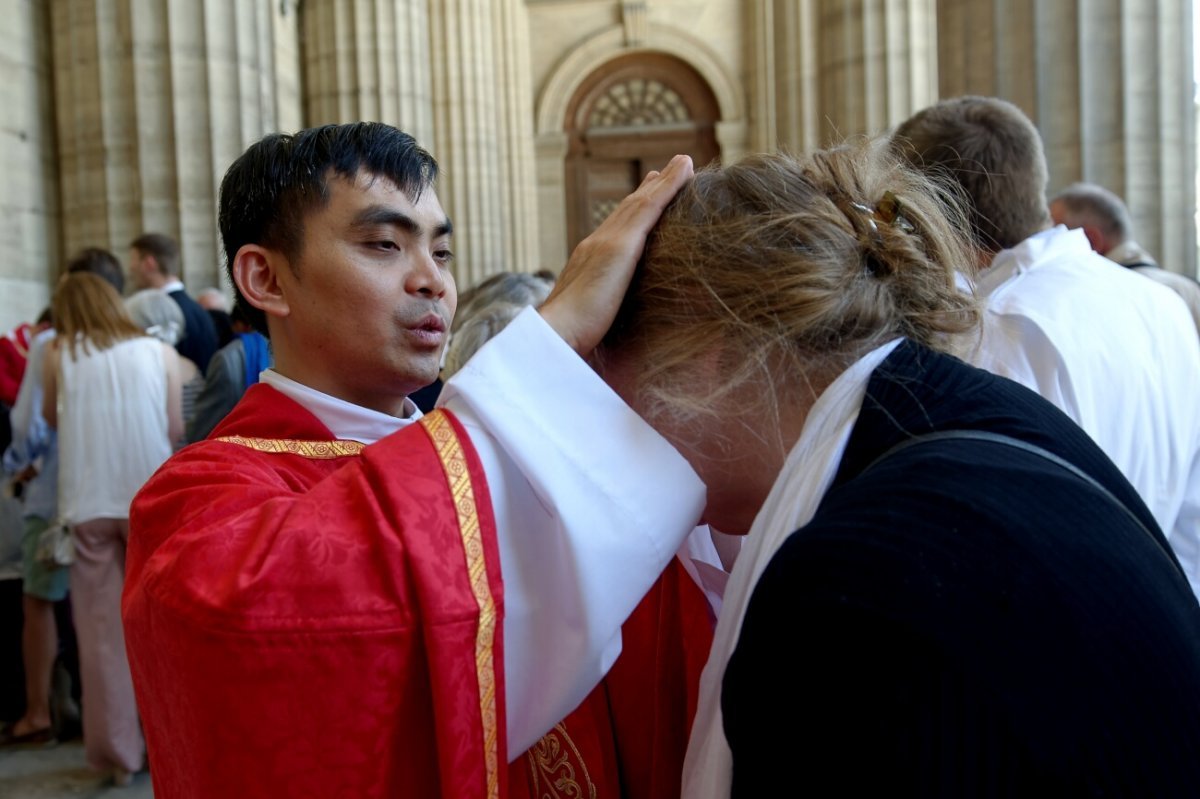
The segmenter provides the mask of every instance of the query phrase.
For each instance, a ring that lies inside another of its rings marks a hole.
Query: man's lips
[[[405,326],[410,336],[420,342],[429,346],[440,346],[445,340],[447,326],[443,318],[435,313],[430,313]]]
[[[442,317],[435,313],[430,313],[413,323],[407,326],[409,330],[420,332],[436,333],[441,334],[446,331],[446,325]]]

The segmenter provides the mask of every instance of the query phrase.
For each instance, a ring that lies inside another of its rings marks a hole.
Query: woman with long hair
[[[954,197],[902,165],[881,141],[851,144],[797,158],[767,154],[699,172],[667,208],[597,360],[605,379],[688,458],[709,489],[705,520],[722,532],[746,534],[725,592],[687,755],[683,796],[1183,796],[1200,788],[1200,609],[1151,513],[1119,471],[1073,422],[1033,392],[958,361],[952,353],[975,340],[980,314],[958,275],[969,263]]]
[[[90,766],[111,772],[115,783],[124,786],[144,764],[145,755],[126,654],[120,613],[130,501],[147,478],[166,460],[183,429],[177,356],[173,349],[147,334],[132,321],[115,289],[91,273],[66,274],[54,294],[52,306],[58,335],[45,360],[44,416],[58,431],[60,461],[59,517],[70,526],[75,545],[75,561],[70,568],[72,608],[78,635],[82,686],[84,744]]]

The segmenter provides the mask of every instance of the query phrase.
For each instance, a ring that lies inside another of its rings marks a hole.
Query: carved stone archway
[[[691,155],[697,166],[709,163],[721,155],[715,129],[721,113],[712,89],[698,72],[680,59],[663,53],[639,52],[616,57],[591,73],[578,87],[569,105],[565,121],[567,144],[565,167],[568,245],[570,249],[600,224],[622,198],[635,189],[647,172],[661,167],[677,152]]]

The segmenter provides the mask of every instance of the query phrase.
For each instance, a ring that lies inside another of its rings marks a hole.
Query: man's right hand
[[[624,199],[600,226],[576,247],[549,297],[539,310],[544,319],[576,352],[585,357],[595,348],[612,324],[645,246],[647,236],[657,222],[668,203],[693,175],[692,158],[677,154],[661,172],[650,172],[636,191]]]

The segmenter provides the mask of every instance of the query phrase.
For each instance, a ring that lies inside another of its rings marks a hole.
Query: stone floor
[[[153,795],[149,773],[144,772],[135,776],[132,786],[125,788],[114,788],[109,779],[92,771],[87,767],[82,742],[76,740],[49,747],[25,747],[0,750],[0,797],[7,799],[63,799],[67,798],[150,799]]]

